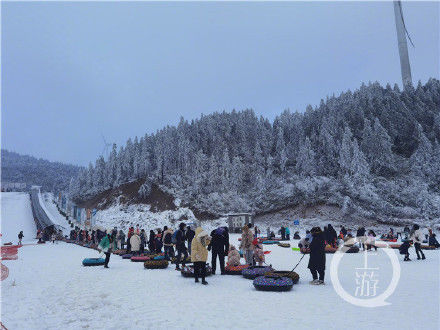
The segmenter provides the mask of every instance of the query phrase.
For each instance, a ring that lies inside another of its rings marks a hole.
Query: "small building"
[[[239,233],[242,231],[242,227],[247,224],[252,223],[250,224],[254,224],[253,214],[249,213],[236,213],[232,214],[227,214],[228,220],[229,233]]]

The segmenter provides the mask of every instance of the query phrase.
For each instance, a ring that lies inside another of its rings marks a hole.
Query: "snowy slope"
[[[53,223],[62,227],[64,234],[68,234],[67,229],[68,228],[70,228],[68,223],[66,219],[59,213],[55,203],[54,204],[53,198],[53,194],[49,193],[41,193],[40,192],[39,197],[40,204],[45,212],[49,218]]]
[[[29,194],[20,192],[1,192],[1,227],[0,231],[2,234],[2,244],[8,242],[12,242],[15,244],[19,241],[17,236],[20,231],[23,231],[24,236],[23,243],[28,242],[35,242],[35,238],[37,229],[33,218]]]
[[[150,229],[163,228],[163,226],[183,221],[187,223],[198,222],[190,209],[186,208],[179,208],[175,211],[169,210],[161,212],[152,212],[149,205],[143,204],[135,204],[127,206],[121,205],[112,206],[104,210],[98,211],[94,217],[95,225],[106,229],[110,229],[116,226],[120,229],[127,231],[130,226],[135,226],[137,223],[142,228],[150,230]]]
[[[280,328],[317,329],[340,329],[346,325],[352,325],[357,329],[413,329],[415,325],[425,329],[438,329],[439,315],[439,251],[426,251],[427,260],[401,263],[402,272],[400,281],[395,293],[389,299],[390,305],[379,308],[363,308],[354,306],[341,299],[335,292],[328,273],[325,286],[309,286],[310,275],[307,268],[308,256],[298,265],[297,272],[301,275],[300,283],[287,293],[259,292],[254,289],[251,281],[238,276],[212,276],[208,278],[209,285],[205,287],[183,277],[171,267],[163,270],[145,270],[142,263],[134,263],[112,254],[109,268],[80,266],[83,258],[99,256],[96,251],[60,242],[58,245],[26,246],[19,250],[19,260],[4,262],[10,269],[10,276],[2,284],[2,321],[9,329],[165,329],[248,328],[257,329]],[[291,269],[301,257],[299,253],[276,246],[264,247],[271,251],[266,260],[280,270]],[[363,254],[344,255],[344,271],[340,275],[340,280],[348,291],[355,292],[354,268],[363,266]],[[382,252],[376,258],[386,276],[388,260]],[[327,270],[333,256],[327,254]],[[237,244],[238,235],[231,235],[231,240]],[[415,252],[411,249],[412,258]]]

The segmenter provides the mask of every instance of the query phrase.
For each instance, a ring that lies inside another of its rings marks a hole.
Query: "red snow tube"
[[[334,253],[338,250],[336,248],[330,247],[325,247],[325,253]],[[310,249],[308,248],[301,248],[300,251],[303,254],[310,254]]]
[[[228,275],[242,275],[242,270],[247,268],[250,266],[246,264],[242,265],[234,266],[227,265],[225,268],[225,273]]]
[[[381,241],[392,242],[397,242],[397,239],[390,239],[384,238],[380,240],[383,240]]]
[[[402,244],[390,244],[389,247],[393,249],[399,249],[401,245]]]
[[[129,259],[133,262],[144,262],[148,260],[150,260],[150,256],[133,256]]]

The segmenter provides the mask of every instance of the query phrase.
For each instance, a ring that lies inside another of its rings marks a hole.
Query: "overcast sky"
[[[257,113],[272,119],[286,109],[303,111],[307,104],[317,105],[327,95],[359,87],[362,82],[401,83],[400,68],[396,40],[393,6],[391,2],[338,3],[272,3],[188,3],[15,3],[5,2],[2,6],[2,148],[52,160],[84,165],[96,159],[103,149],[102,133],[109,142],[124,143],[128,138],[154,132],[166,125],[177,123],[180,116],[191,119],[216,111],[251,108]],[[439,3],[404,2],[403,6],[407,27],[416,46],[410,50],[413,80],[425,83],[429,77],[439,78]]]

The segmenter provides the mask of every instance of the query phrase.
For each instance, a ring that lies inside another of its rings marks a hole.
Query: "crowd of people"
[[[197,283],[201,277],[203,284],[207,284],[205,277],[206,264],[208,257],[208,251],[211,251],[212,274],[216,273],[218,260],[220,272],[223,276],[226,266],[235,267],[241,265],[240,258],[242,253],[246,264],[262,266],[265,262],[265,257],[263,246],[258,238],[261,233],[259,228],[250,223],[243,226],[240,245],[238,249],[229,242],[229,228],[222,226],[212,230],[209,235],[199,226],[195,231],[184,223],[180,223],[175,230],[167,226],[150,231],[148,237],[145,230],[138,225],[130,227],[126,235],[123,230],[118,230],[116,226],[110,232],[99,229],[93,230],[86,230],[75,227],[70,233],[69,238],[73,241],[97,246],[106,255],[104,268],[108,268],[111,252],[118,249],[124,249],[133,255],[140,255],[146,252],[153,253],[164,253],[165,260],[174,260],[176,265],[176,271],[190,261],[194,263],[195,279]],[[356,243],[364,250],[377,250],[376,241],[376,233],[371,229],[367,231],[364,227],[360,227],[355,232],[342,226],[338,234],[333,225],[329,224],[322,230],[319,226],[306,231],[305,237],[301,238],[298,231],[294,233],[294,239],[299,239],[298,248],[307,249],[310,254],[308,266],[312,276],[311,284],[319,285],[324,284],[326,259],[325,252],[326,247],[338,248],[342,245],[350,246]],[[393,228],[381,235],[380,239],[394,241],[401,237],[402,243],[399,249],[401,254],[405,255],[404,261],[412,261],[409,257],[409,249],[413,243],[418,260],[426,259],[421,247],[423,242],[436,248],[440,247],[435,234],[430,228],[427,235],[423,235],[418,224],[414,224],[411,230],[407,225],[402,232],[395,232]],[[278,232],[281,236],[281,240],[290,240],[290,228],[282,226]],[[274,238],[275,234],[271,229],[267,227],[267,238]],[[54,243],[62,233],[54,232],[51,239]],[[22,230],[18,235],[20,245],[24,236]],[[36,237],[41,240],[40,230]]]

